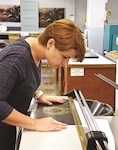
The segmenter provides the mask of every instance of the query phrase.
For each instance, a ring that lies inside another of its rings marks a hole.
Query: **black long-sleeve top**
[[[3,49],[0,53],[0,120],[2,120],[4,119],[12,112],[13,108],[25,114],[27,114],[27,110],[31,101],[32,98],[35,90],[37,89],[40,83],[41,77],[41,62],[39,67],[36,66],[33,59],[30,48],[29,44],[23,39],[25,38],[19,38],[19,39],[10,44]]]

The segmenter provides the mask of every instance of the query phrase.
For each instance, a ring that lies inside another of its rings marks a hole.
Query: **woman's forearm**
[[[3,122],[11,125],[20,127],[32,130],[39,131],[56,131],[61,130],[66,128],[67,126],[66,124],[58,121],[50,117],[38,119],[34,119],[17,111],[18,110],[13,109],[13,110],[10,114],[6,119],[2,120]]]
[[[29,129],[34,130],[34,125],[35,127],[36,120],[28,116],[21,113],[14,109],[13,110],[9,115],[8,117],[1,121],[7,124],[10,124],[11,125],[20,127]]]

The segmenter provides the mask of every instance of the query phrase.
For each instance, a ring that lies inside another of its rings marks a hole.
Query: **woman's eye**
[[[69,58],[67,56],[63,56],[64,60],[65,59]]]

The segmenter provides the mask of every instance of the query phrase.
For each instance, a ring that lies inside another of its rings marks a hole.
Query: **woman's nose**
[[[63,62],[63,66],[67,66],[69,61],[69,57],[67,60],[66,58]]]

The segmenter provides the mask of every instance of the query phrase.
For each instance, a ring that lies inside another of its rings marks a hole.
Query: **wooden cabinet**
[[[70,91],[74,89],[78,89],[81,90],[85,98],[88,99],[97,100],[101,102],[106,103],[110,105],[114,108],[115,102],[115,91],[114,87],[113,87],[107,83],[95,76],[95,74],[97,74],[99,73],[107,77],[113,81],[115,81],[116,77],[116,64],[113,62],[102,56],[99,56],[99,58],[89,58],[85,59],[82,63],[76,63],[69,61],[69,65],[67,67],[58,69],[58,73],[57,78],[59,90],[61,94],[61,95],[65,94]],[[76,70],[75,71],[75,72],[72,71]]]

